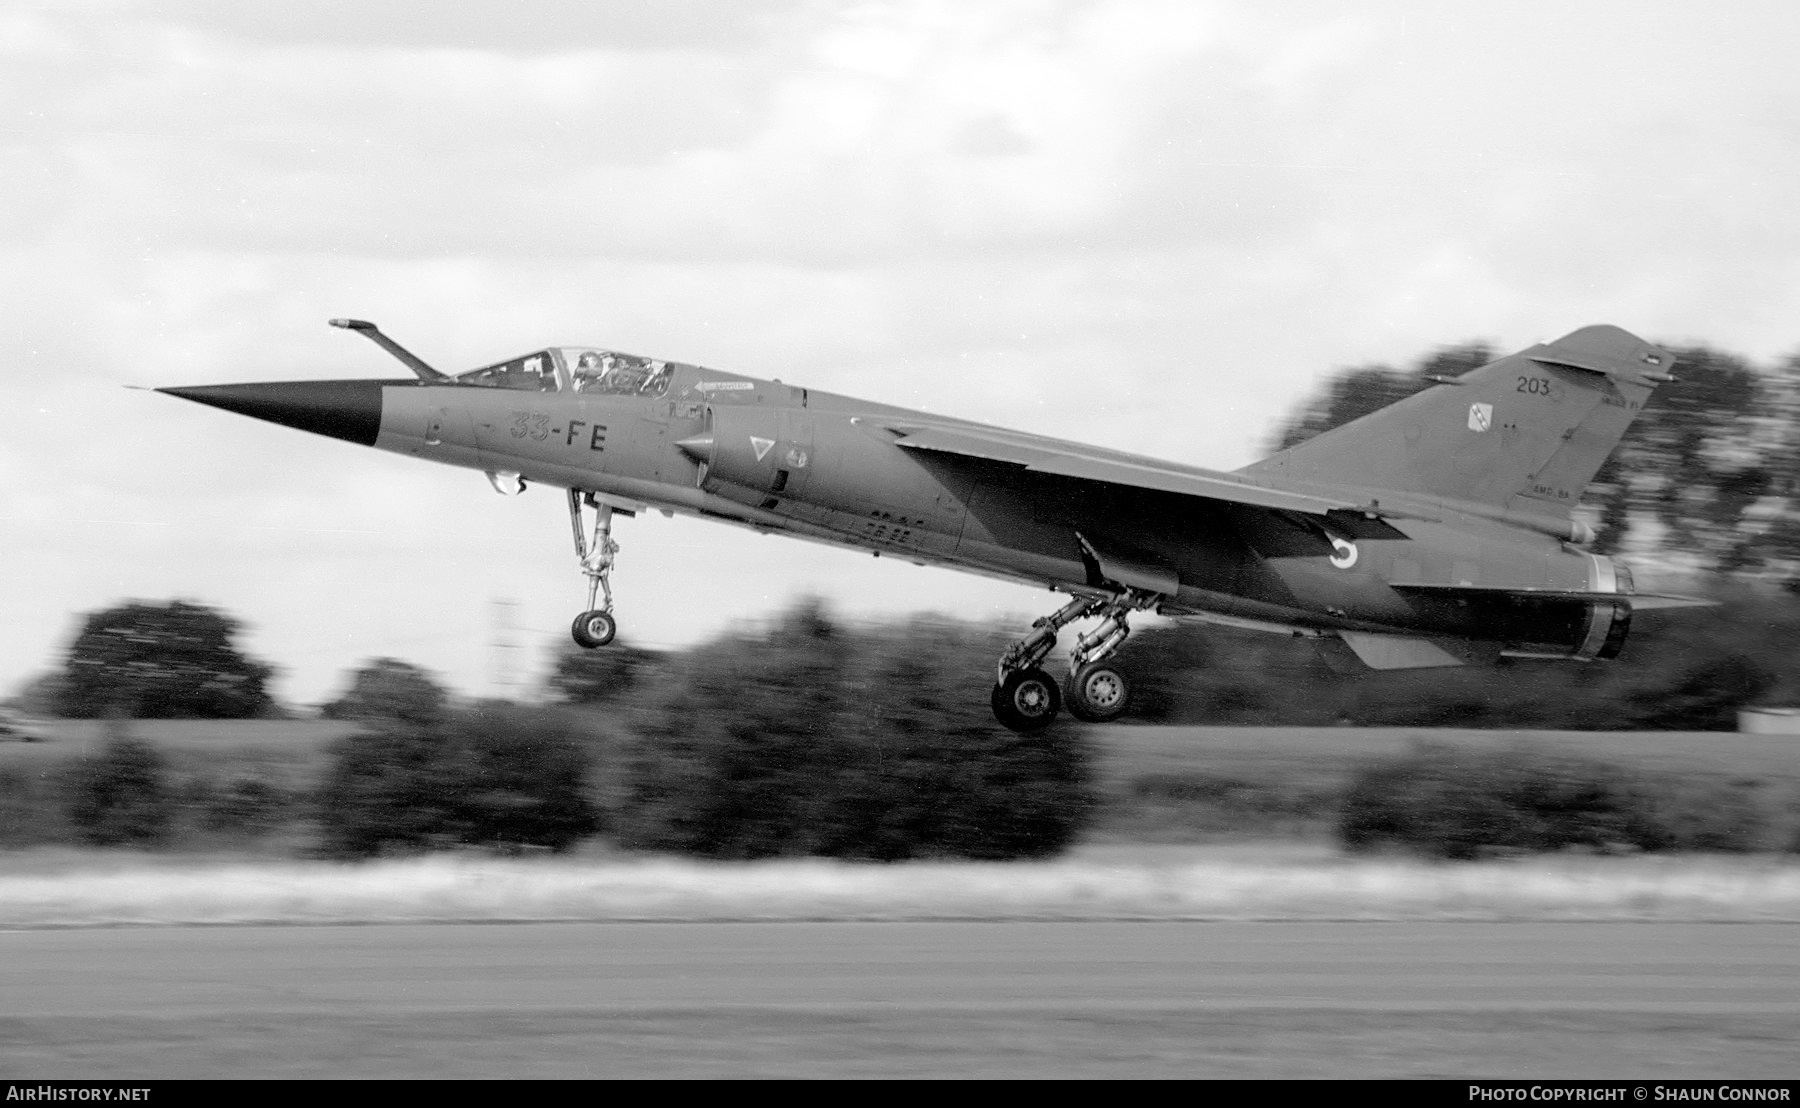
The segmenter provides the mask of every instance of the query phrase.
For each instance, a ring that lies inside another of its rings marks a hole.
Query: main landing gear
[[[604,646],[613,641],[618,627],[612,613],[612,597],[609,578],[619,545],[612,540],[610,532],[614,508],[596,498],[593,493],[583,493],[571,488],[568,498],[575,548],[583,574],[588,578],[587,609],[575,618],[571,631],[572,637],[579,646],[589,649]],[[583,505],[595,508],[591,540],[585,534]],[[604,593],[604,606],[596,606],[597,597]]]
[[[1119,717],[1127,705],[1130,688],[1120,671],[1106,661],[1129,636],[1128,616],[1132,611],[1152,609],[1159,598],[1155,594],[1129,589],[1109,597],[1076,597],[1054,614],[1033,621],[1034,632],[1007,649],[998,665],[997,682],[991,694],[991,706],[999,723],[1016,732],[1030,734],[1045,729],[1065,704],[1071,715],[1084,722],[1105,722]],[[1058,632],[1069,624],[1098,614],[1102,622],[1092,631],[1080,637],[1070,656],[1070,670],[1061,687],[1040,665],[1056,644]]]

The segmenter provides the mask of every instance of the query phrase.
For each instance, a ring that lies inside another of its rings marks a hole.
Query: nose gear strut
[[[1123,676],[1106,661],[1129,636],[1128,616],[1133,611],[1154,610],[1161,597],[1148,591],[1128,588],[1109,597],[1076,597],[1052,615],[1033,621],[1034,632],[1007,648],[997,666],[997,682],[990,701],[998,722],[1014,731],[1027,734],[1039,732],[1052,722],[1065,701],[1072,715],[1086,722],[1102,722],[1119,717],[1126,707],[1129,688]],[[1095,629],[1081,636],[1070,656],[1070,672],[1061,689],[1040,665],[1056,644],[1058,632],[1069,624],[1098,614],[1102,621]]]
[[[587,610],[576,617],[571,630],[572,637],[579,646],[590,649],[606,645],[615,638],[617,627],[612,611],[613,604],[609,578],[619,546],[611,537],[611,524],[615,508],[592,494],[569,489],[568,500],[575,548],[582,572],[588,579]],[[591,540],[585,536],[583,505],[595,508]],[[604,605],[596,608],[596,599],[603,593]],[[635,513],[624,509],[616,510],[629,517]]]

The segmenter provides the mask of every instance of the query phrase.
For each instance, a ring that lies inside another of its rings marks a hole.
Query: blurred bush
[[[851,630],[834,623],[815,602],[807,602],[761,633],[744,633],[691,652],[646,689],[647,704],[624,755],[621,787],[609,821],[622,846],[723,858],[811,855],[887,861],[918,857],[1013,858],[1047,856],[1067,846],[1083,827],[1094,804],[1089,753],[1080,729],[1069,727],[1024,739],[993,724],[984,707],[999,642],[992,633],[925,619],[883,629]]]
[[[106,737],[97,754],[70,767],[65,780],[65,816],[84,841],[96,845],[154,844],[165,838],[178,805],[170,786],[164,757],[154,745],[131,736],[127,723],[116,721],[108,724]]]
[[[548,683],[550,694],[560,703],[593,707],[608,707],[623,703],[628,695],[638,690],[666,664],[665,656],[657,652],[639,648],[621,640],[601,649],[588,650],[566,642],[556,659]]]
[[[1154,772],[1133,777],[1106,800],[1106,810],[1098,814],[1103,831],[1111,836],[1148,841],[1190,841],[1196,837],[1309,837],[1328,833],[1335,820],[1340,796],[1336,789],[1315,787],[1274,773],[1263,780],[1204,772]]]
[[[342,738],[333,744],[327,775],[317,797],[323,852],[335,857],[370,857],[389,851],[427,848],[449,838],[455,830],[456,777],[449,764],[454,754],[446,734],[434,726],[388,721],[363,732]]]
[[[58,670],[39,674],[26,681],[5,704],[28,718],[41,719],[59,717],[63,711],[66,679],[63,671]]]
[[[349,720],[397,720],[423,724],[435,723],[444,710],[448,699],[445,689],[423,668],[394,658],[382,657],[369,660],[352,673],[349,688],[337,699],[324,705],[320,713],[326,719]]]
[[[1395,846],[1443,859],[1470,859],[1496,853],[1548,852],[1567,849],[1664,851],[1669,850],[1746,851],[1757,849],[1766,833],[1766,815],[1745,786],[1713,780],[1636,775],[1623,768],[1522,747],[1504,751],[1474,751],[1423,743],[1405,755],[1370,763],[1355,774],[1344,796],[1337,828],[1339,840],[1353,852]]]
[[[272,832],[290,821],[300,808],[298,796],[259,772],[238,772],[220,782],[209,776],[198,776],[188,779],[180,791],[185,823],[203,832],[235,838],[257,838]]]
[[[66,842],[72,839],[66,811],[66,789],[56,775],[49,771],[32,767],[0,766],[0,847],[11,848]]]
[[[1759,794],[1760,784],[1754,781],[1734,781],[1712,776],[1658,776],[1643,778],[1629,786],[1632,797],[1632,843],[1645,851],[1752,852],[1768,846],[1772,824],[1769,813]]]
[[[59,714],[68,718],[254,718],[272,711],[275,704],[265,688],[273,669],[239,651],[234,641],[241,627],[237,620],[209,606],[176,600],[166,604],[132,602],[88,615],[68,652],[65,669],[55,688],[60,698]]]
[[[1738,709],[1754,702],[1779,679],[1771,669],[1740,649],[1717,655],[1702,655],[1669,672],[1669,683],[1633,688],[1628,695],[1625,715],[1632,721],[1631,729],[1662,730],[1736,730]]]
[[[539,710],[490,705],[445,715],[431,722],[390,719],[335,743],[318,806],[323,851],[333,857],[353,858],[464,846],[481,846],[508,851],[536,848],[564,851],[597,827],[596,811],[587,794],[588,753],[562,716]]]
[[[510,851],[536,846],[562,852],[600,827],[599,814],[587,791],[590,755],[583,738],[559,713],[501,704],[488,704],[458,715],[451,721],[450,734],[459,754],[455,760],[465,792],[457,806],[460,840]]]

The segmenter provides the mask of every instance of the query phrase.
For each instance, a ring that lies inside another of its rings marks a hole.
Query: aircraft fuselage
[[[628,505],[678,512],[1069,591],[1096,587],[1075,534],[1151,558],[1175,574],[1162,610],[1309,629],[1396,630],[1489,640],[1499,629],[1530,633],[1489,607],[1402,597],[1387,582],[1407,580],[1578,590],[1598,588],[1607,571],[1594,555],[1571,551],[1551,537],[1475,516],[1445,519],[1442,505],[1416,505],[1436,518],[1411,521],[1383,540],[1331,539],[1282,517],[1148,489],[1124,489],[1019,470],[1003,462],[942,458],[898,448],[892,427],[958,424],[942,416],[691,366],[677,366],[664,397],[588,395],[399,381],[384,386],[377,448],[453,465],[519,476],[530,483],[596,492]],[[677,444],[710,438],[703,450]]]
[[[365,322],[333,321],[367,333],[413,369],[418,380],[289,382],[162,389],[185,399],[427,460],[484,471],[501,492],[538,484],[567,488],[578,556],[590,581],[589,605],[572,632],[584,647],[611,641],[612,513],[653,507],[1050,588],[1074,598],[1001,658],[993,709],[1010,728],[1034,731],[1057,713],[1060,694],[1039,667],[1063,626],[1094,617],[1101,622],[1070,651],[1070,709],[1089,719],[1109,718],[1124,707],[1124,679],[1103,663],[1125,637],[1130,613],[1152,611],[1305,635],[1376,669],[1459,664],[1509,654],[1586,659],[1616,656],[1636,605],[1674,606],[1691,599],[1637,595],[1625,568],[1580,547],[1592,534],[1570,514],[1576,498],[1669,367],[1666,353],[1614,327],[1589,327],[1490,364],[1365,418],[1234,473],[1222,473],[720,371],[589,348],[551,348],[450,378],[430,368]],[[593,537],[584,537],[585,509],[595,510]]]

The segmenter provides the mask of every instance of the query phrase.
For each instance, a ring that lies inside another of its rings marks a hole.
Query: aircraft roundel
[[[1359,553],[1354,543],[1338,537],[1333,537],[1330,542],[1336,553],[1329,558],[1330,563],[1337,568],[1346,569],[1353,567],[1357,563]]]

